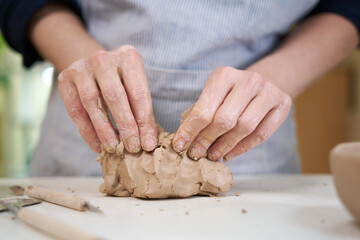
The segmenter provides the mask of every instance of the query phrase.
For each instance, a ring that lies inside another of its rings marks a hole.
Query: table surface
[[[331,175],[271,175],[267,176],[244,176],[236,177],[230,192],[217,197],[193,197],[184,199],[144,200],[129,197],[125,198],[109,197],[103,196],[98,190],[98,185],[103,182],[101,178],[38,178],[16,179],[0,179],[0,190],[4,190],[13,185],[35,185],[58,191],[75,194],[83,197],[102,210],[103,214],[92,212],[80,212],[45,202],[31,207],[31,209],[64,221],[106,239],[235,239],[360,239],[360,227],[346,210],[340,202],[336,194]],[[5,212],[0,214],[0,225],[1,239],[50,239],[22,223],[17,219],[13,219],[11,213]],[[241,194],[236,197],[236,191]]]

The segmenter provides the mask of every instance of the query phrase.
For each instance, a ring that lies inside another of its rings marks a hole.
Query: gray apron
[[[80,0],[89,33],[107,49],[111,50],[125,44],[131,44],[139,50],[143,57],[152,98],[155,116],[158,123],[168,131],[173,132],[179,127],[181,113],[197,100],[211,72],[216,68],[222,66],[231,66],[242,70],[273,50],[290,28],[313,8],[318,0],[242,0],[223,0],[213,1],[205,0],[179,1],[159,0]],[[48,110],[43,123],[41,137],[32,162],[30,175],[35,176],[74,175],[101,175],[100,165],[93,160],[97,157],[82,139],[76,127],[72,122],[59,95],[58,89],[54,87],[49,103]],[[233,174],[246,173],[300,173],[300,167],[297,150],[293,113],[292,109],[287,119],[270,139],[246,153],[231,160],[228,164]]]

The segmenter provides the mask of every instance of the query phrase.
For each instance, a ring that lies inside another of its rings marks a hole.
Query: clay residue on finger
[[[102,110],[101,111],[101,115],[103,119],[105,122],[109,122],[108,115],[102,99],[99,96],[97,100],[98,101],[97,104],[98,109]]]
[[[10,189],[12,192],[14,196],[20,196],[24,195],[24,191],[26,190],[22,187],[18,185],[13,185],[15,186],[11,186]]]

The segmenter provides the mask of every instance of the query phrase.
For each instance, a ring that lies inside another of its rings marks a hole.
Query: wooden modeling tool
[[[32,227],[40,231],[51,235],[60,239],[71,239],[88,240],[101,239],[87,232],[74,227],[68,224],[58,220],[37,212],[32,210],[29,208],[23,208],[16,205],[12,203],[2,200],[0,200],[0,204],[4,206],[19,219],[23,222]]]
[[[89,211],[100,212],[102,211],[92,205],[87,201],[84,199],[80,197],[65,193],[57,192],[49,190],[44,188],[33,186],[28,186],[25,190],[25,194],[30,197],[42,200],[48,202],[80,211],[91,210]]]

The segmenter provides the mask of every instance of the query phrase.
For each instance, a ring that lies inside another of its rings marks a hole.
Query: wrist
[[[247,68],[246,70],[260,74],[265,81],[269,82],[280,89],[282,91],[287,94],[293,99],[298,95],[298,90],[294,84],[293,85],[294,73],[290,67],[286,65],[286,57],[282,58],[278,56],[274,55],[270,55],[257,62]]]

